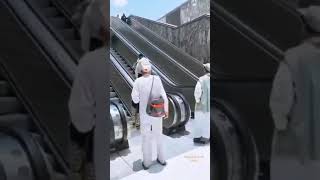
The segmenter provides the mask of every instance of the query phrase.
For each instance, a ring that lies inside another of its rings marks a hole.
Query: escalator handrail
[[[115,31],[114,30],[114,29],[110,27],[111,31],[115,34],[120,41],[124,43],[124,45],[133,51],[136,56],[138,56],[140,53],[139,52],[133,44],[129,43],[127,39],[119,34]],[[153,64],[151,60],[150,64],[151,63],[153,67],[153,70],[157,73],[155,74],[160,74],[163,79],[167,82],[173,86],[181,87],[180,85],[176,85],[170,77],[166,76],[161,70],[161,69],[156,66],[158,65]]]
[[[153,49],[157,51],[161,54],[165,56],[171,63],[177,65],[178,68],[180,69],[193,79],[196,81],[198,80],[198,77],[191,72],[186,68],[180,64],[178,63],[167,54],[160,49],[154,45],[141,35],[129,26],[127,25],[123,22],[117,18],[113,17],[111,17],[111,21],[113,19],[117,19],[118,22],[121,23],[122,26],[128,26],[127,28],[132,32],[138,37],[148,44]],[[121,32],[120,34],[122,34]]]
[[[72,78],[71,76],[72,72],[74,72],[75,69],[69,65],[68,65],[61,67],[62,66],[58,64],[62,63],[58,60],[47,51],[44,49],[47,47],[44,47],[43,43],[36,34],[37,33],[41,34],[38,32],[40,31],[36,32],[29,26],[33,27],[33,26],[36,21],[35,19],[31,18],[27,19],[30,21],[33,21],[31,25],[30,23],[28,24],[24,22],[26,21],[23,17],[22,19],[21,15],[16,11],[24,11],[23,7],[16,7],[16,8],[12,7],[14,1],[7,1],[6,4],[10,10],[15,16],[18,20],[20,24],[24,26],[25,31],[28,31],[28,33],[33,39],[38,41],[37,45],[52,59],[54,59],[54,61],[50,61],[49,63],[50,63],[54,62],[55,66],[60,68],[56,68],[57,71],[59,71],[59,74],[62,79],[67,82],[68,82],[73,79]],[[19,0],[19,3],[24,3],[24,2]],[[31,12],[32,14],[36,16],[32,11]],[[25,7],[29,8],[28,6]],[[42,23],[41,20],[40,23]],[[45,28],[47,27],[45,26],[44,26]],[[18,8],[19,8],[19,10],[17,9]]]
[[[28,97],[27,99],[16,85],[13,80],[10,74],[7,70],[6,66],[3,64],[1,58],[0,61],[0,71],[2,71],[2,73],[8,80],[8,82],[15,93],[20,102],[27,111],[29,116],[30,116],[33,121],[32,121],[38,128],[41,134],[45,136],[50,141],[46,141],[50,149],[57,159],[58,163],[59,161],[59,166],[60,164],[67,173],[68,169],[66,162],[63,158],[59,157],[61,156],[61,152],[55,150],[58,149],[55,144],[51,143],[54,142],[47,134],[45,129],[46,129],[39,119],[31,105],[28,100]]]

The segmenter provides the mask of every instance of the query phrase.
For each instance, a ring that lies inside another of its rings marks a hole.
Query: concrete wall
[[[131,18],[136,20],[149,29],[162,37],[172,43],[173,43],[174,33],[174,32],[177,27],[177,26],[169,24],[159,22],[155,21],[154,21],[140,17],[136,16],[132,16]]]
[[[204,15],[194,20],[177,27],[177,26],[170,25],[139,17],[133,16],[131,17],[136,20],[154,32],[170,42],[181,49],[185,52],[202,62],[206,63],[210,61],[210,16]]]
[[[210,20],[209,16],[203,16],[201,17],[181,26],[177,28],[174,36],[173,44],[182,49],[187,53],[204,63],[206,63],[210,62]]]
[[[181,24],[183,24],[191,21],[205,14],[210,14],[210,0],[189,0],[187,3],[180,7],[180,18]]]
[[[189,0],[184,3],[178,7],[168,13],[159,19],[158,21],[171,24],[176,25],[178,26],[191,21],[205,14],[210,14],[210,0]]]

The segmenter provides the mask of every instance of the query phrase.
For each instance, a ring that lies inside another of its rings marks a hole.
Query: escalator
[[[215,28],[213,39],[215,43],[214,51],[215,59],[212,71],[215,84],[214,94],[212,100],[213,107],[211,109],[214,113],[214,119],[211,119],[215,134],[214,139],[214,153],[215,161],[214,179],[245,180],[269,179],[269,168],[273,129],[273,122],[269,107],[269,100],[273,78],[277,70],[278,64],[282,59],[284,51],[293,46],[299,44],[304,36],[304,25],[297,13],[289,6],[284,5],[283,1],[264,1],[260,2],[248,0],[246,2],[250,4],[254,9],[248,7],[246,3],[226,0],[211,1],[211,23],[214,22]],[[289,33],[285,29],[293,29]]]
[[[117,77],[121,76],[124,77],[120,79],[112,78],[111,83],[115,85],[114,87],[122,91],[126,91],[125,93],[121,93],[127,95],[122,97],[121,98],[127,107],[131,107],[131,93],[133,84],[133,80],[135,79],[134,71],[132,67],[128,63],[117,51],[111,48],[110,51],[111,54],[110,57],[112,64],[112,76]],[[190,115],[190,108],[183,97],[177,93],[167,93],[169,102],[169,118],[163,122],[163,130],[164,134],[169,135],[178,131],[185,130],[185,125],[189,119]]]
[[[191,86],[185,85],[180,85],[175,83],[175,79],[171,79],[174,77],[166,74],[166,68],[165,70],[161,69],[158,65],[151,60],[151,61],[153,68],[153,72],[158,75],[162,80],[165,90],[169,93],[174,94],[178,94],[189,107],[186,107],[187,110],[190,106],[192,112],[194,111],[194,107],[195,101],[193,96],[194,90],[194,86],[196,85]],[[128,41],[128,40],[119,33],[112,27],[110,27],[111,31],[111,45],[112,49],[118,53],[121,57],[123,63],[124,61],[126,64],[124,68],[126,68],[133,73],[134,70],[133,67],[135,64],[139,53],[140,53],[139,49]],[[134,76],[132,73],[131,77],[134,78]],[[191,115],[188,112],[187,115]],[[164,64],[166,63],[161,63]]]
[[[0,165],[2,170],[1,177],[6,177],[3,179],[23,179],[36,180],[49,179],[66,180],[69,173],[64,157],[60,155],[68,150],[62,147],[68,143],[65,138],[67,133],[66,126],[62,120],[66,119],[64,111],[59,111],[65,107],[61,105],[64,100],[64,95],[66,87],[57,74],[44,59],[46,55],[36,45],[20,25],[10,9],[4,2],[0,2],[0,7],[1,21],[3,22],[2,31],[7,33],[0,33],[0,39],[7,43],[0,45],[0,132],[1,160]],[[59,127],[59,134],[52,138],[54,134],[53,129]],[[53,109],[57,110],[59,113],[50,113]],[[58,96],[63,97],[59,99],[51,98]],[[43,79],[39,74],[43,75],[47,79]],[[19,44],[14,44],[11,42],[19,42]],[[52,128],[48,132],[48,127]],[[53,91],[54,88],[58,91]],[[63,94],[58,95],[58,92]]]
[[[81,43],[79,35],[79,29],[68,19],[68,15],[64,12],[57,8],[58,6],[58,2],[51,0],[47,0],[44,2],[41,0],[27,0],[29,4],[35,11],[42,20],[43,22],[47,22],[47,26],[53,33],[60,42],[68,51],[71,55],[76,65],[83,54],[83,52],[81,49]],[[118,100],[111,100],[118,97],[116,94],[117,97],[110,96],[111,99],[110,116],[112,119],[112,123],[114,126],[114,131],[112,131],[110,139],[111,144],[110,145],[111,149],[119,150],[128,147],[127,136],[127,122],[130,117],[130,113],[129,113],[127,108],[122,105],[122,101]],[[110,91],[110,95],[114,95],[116,93],[114,91]],[[128,116],[123,116],[117,117],[121,114],[125,114]],[[117,110],[117,112],[114,111]]]
[[[5,179],[17,179],[22,176],[28,180],[54,179],[57,180],[67,180],[67,175],[65,170],[61,168],[61,166],[54,157],[54,155],[50,149],[48,144],[40,132],[33,123],[32,118],[28,112],[25,109],[22,103],[18,99],[7,81],[0,74],[1,82],[0,92],[1,90],[0,99],[1,110],[0,117],[0,146],[2,147],[0,151],[0,159],[2,160],[6,159],[6,161],[1,161],[0,165],[4,169],[0,176],[7,177]]]
[[[130,26],[137,32],[143,36],[149,41],[156,46],[162,51],[167,54],[178,63],[180,64],[191,71],[195,76],[200,77],[204,74],[203,65],[196,59],[184,52],[180,49],[174,45],[150,30],[135,19],[128,17],[132,20]]]
[[[119,18],[111,17],[110,22],[111,28],[116,32],[122,36],[136,48],[147,57],[151,60],[153,64],[171,79],[177,86],[190,87],[194,87],[197,81],[197,77],[191,72],[186,68],[182,66],[173,59],[151,43],[140,35],[129,26],[120,20]]]
[[[33,7],[31,2],[43,6],[48,16],[57,14],[51,1],[30,1],[11,0],[0,2],[0,17],[3,24],[0,39],[4,42],[0,47],[0,57],[1,69],[5,73],[1,73],[0,123],[1,129],[0,141],[1,147],[1,157],[0,168],[0,177],[12,178],[16,179],[24,175],[24,179],[37,180],[50,179],[65,180],[71,173],[68,165],[69,143],[69,120],[68,103],[71,84],[75,71],[76,63],[81,55],[79,42],[76,33],[70,32],[71,25],[67,21],[61,20],[62,16],[58,18],[52,18],[50,22],[45,20],[46,16]],[[112,141],[115,146],[110,149],[128,148],[125,130],[126,125],[122,115],[120,120],[117,113],[122,114],[123,108],[120,101],[111,106],[110,113],[114,126],[115,131]],[[65,44],[64,39],[71,39]],[[11,171],[15,169],[19,170],[17,172]],[[111,113],[114,108],[116,113]],[[60,27],[62,31],[58,31]],[[1,78],[5,75],[5,79]]]
[[[64,12],[62,8],[58,8],[58,2],[53,0],[25,0],[24,6],[28,7],[30,10],[48,30],[57,42],[57,46],[63,50],[67,55],[63,57],[60,53],[55,56],[61,56],[55,59],[56,64],[62,71],[66,76],[70,84],[74,77],[76,66],[80,58],[83,54],[83,51],[81,49],[81,44],[77,26],[74,25],[68,18],[65,11]],[[116,125],[120,123],[122,128],[124,129],[120,129],[114,126],[114,134],[119,134],[121,140],[110,139],[110,146],[112,150],[118,150],[122,148],[126,148],[128,145],[126,134],[127,134],[127,124],[125,123],[127,120],[115,117],[113,112],[113,115],[109,116],[116,119],[112,119],[112,124]],[[125,114],[129,114],[127,109],[120,109],[124,106],[119,106],[119,112],[115,114],[121,114],[123,110]],[[54,45],[48,44],[49,48],[54,49],[51,53],[56,54],[54,50],[58,47],[51,47]],[[12,7],[17,4],[16,2],[11,2]],[[112,106],[110,112],[116,109]],[[48,41],[43,41],[42,44],[48,43]],[[130,118],[130,116],[125,116],[125,118]],[[23,5],[20,5],[20,7],[21,10]],[[121,100],[117,104],[121,104]],[[21,4],[24,2],[19,2]],[[116,136],[112,136],[112,138]]]

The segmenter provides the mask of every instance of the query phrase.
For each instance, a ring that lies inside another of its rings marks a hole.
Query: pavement
[[[186,131],[177,133],[170,136],[164,136],[165,151],[167,163],[167,166],[162,166],[156,162],[156,148],[154,143],[153,150],[153,165],[147,170],[143,170],[141,163],[142,163],[142,157],[141,140],[140,132],[132,127],[129,127],[130,130],[128,139],[129,143],[129,149],[123,150],[112,154],[110,158],[110,180],[139,180],[143,179],[162,180],[164,179],[169,180],[174,180],[178,179],[191,180],[197,179],[206,180],[210,180],[210,145],[199,145],[193,143],[192,128],[193,120],[191,119],[186,126]]]

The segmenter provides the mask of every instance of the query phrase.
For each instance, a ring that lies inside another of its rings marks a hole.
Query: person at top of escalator
[[[284,59],[279,63],[278,70],[274,78],[273,84],[270,97],[270,109],[274,124],[270,169],[271,180],[281,180],[285,179],[296,180],[306,179],[311,180],[318,180],[320,176],[320,83],[320,6],[312,6],[298,10],[301,14],[306,26],[306,38],[298,45],[287,50],[284,54]]]
[[[210,63],[206,63],[208,64],[204,64],[204,67],[206,74],[200,77],[196,85],[194,95],[196,103],[195,108],[194,133],[194,137],[196,138],[193,139],[195,143],[200,143],[204,144],[209,143],[210,133]]]
[[[121,20],[125,22],[127,21],[127,18],[123,12],[123,15],[121,16]]]
[[[80,29],[81,45],[83,51],[86,52],[91,51],[102,46],[104,43],[103,41],[107,35],[106,33],[108,28],[108,24],[107,24],[106,20],[108,9],[106,8],[107,6],[107,0],[91,0],[89,5],[87,7],[82,18],[82,21]]]
[[[106,93],[109,89],[106,82],[108,82],[107,63],[107,49],[109,41],[108,37],[109,29],[106,25],[109,17],[108,10],[108,1],[104,0],[93,0],[87,10],[82,27],[86,27],[89,33],[90,38],[92,34],[101,41],[101,47],[98,49],[90,47],[79,61],[74,77],[68,105],[70,117],[71,141],[70,165],[72,173],[76,174],[80,174],[86,178],[91,178],[95,177],[96,180],[103,180],[108,176],[107,167],[105,162],[107,145],[108,140],[105,135],[106,128],[111,126],[108,121],[105,121],[108,117]],[[82,43],[86,45],[88,39],[82,38]],[[97,15],[98,19],[94,19],[92,14]],[[94,25],[96,27],[87,27],[90,25]]]

